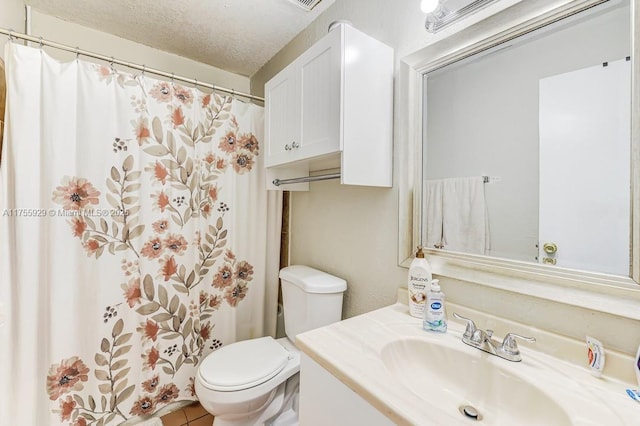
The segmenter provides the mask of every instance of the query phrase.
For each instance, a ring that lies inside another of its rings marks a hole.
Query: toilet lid
[[[265,337],[238,342],[221,348],[207,356],[202,362],[198,371],[204,385],[212,390],[223,391],[235,391],[249,388],[265,382],[279,373],[287,364],[289,357],[289,352],[271,337]]]

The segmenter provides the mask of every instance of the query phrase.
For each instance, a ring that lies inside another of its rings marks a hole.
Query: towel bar
[[[275,179],[272,181],[273,185],[277,186],[289,184],[309,182],[325,180],[336,179],[341,177],[341,173],[334,173],[330,174],[314,176],[309,176],[296,178],[286,179]]]

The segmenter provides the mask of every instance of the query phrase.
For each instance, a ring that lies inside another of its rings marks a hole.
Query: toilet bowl
[[[205,357],[199,366],[195,381],[195,390],[202,406],[215,417],[214,426],[249,426],[266,424],[277,426],[297,425],[297,387],[300,364],[300,354],[294,343],[296,335],[305,331],[339,321],[341,317],[342,297],[347,284],[344,280],[306,266],[294,265],[281,269],[280,274],[282,285],[286,337],[276,340],[269,336],[237,342],[221,348]]]
[[[204,359],[198,371],[195,382],[195,389],[203,408],[215,416],[215,425],[249,425],[262,424],[277,413],[284,399],[284,388],[287,380],[300,371],[300,353],[287,338],[275,340],[271,337],[264,337],[235,343],[222,348],[215,352],[216,356],[209,356]]]

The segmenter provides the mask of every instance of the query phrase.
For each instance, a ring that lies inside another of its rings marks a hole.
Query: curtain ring
[[[76,60],[79,60],[79,55],[80,55],[79,51],[79,47],[77,45],[75,48]]]
[[[197,78],[194,78],[195,83],[195,87],[197,90],[198,84]]]
[[[144,76],[145,74],[146,69],[146,65],[144,64],[143,63],[142,68],[141,75]]]
[[[8,38],[10,42],[13,42],[14,41],[14,37],[13,35],[14,31],[13,29],[9,29],[9,31]]]
[[[43,47],[43,38],[41,35],[39,38],[39,48],[42,49]]]
[[[232,88],[231,90],[232,92],[232,98],[235,99],[235,89]]]

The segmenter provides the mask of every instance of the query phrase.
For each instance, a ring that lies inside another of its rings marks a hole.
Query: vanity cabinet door
[[[265,102],[266,138],[266,166],[273,166],[293,161],[296,153],[294,151],[300,142],[300,89],[297,70],[290,65],[265,84],[265,90],[266,98]]]
[[[380,411],[358,394],[303,352],[301,356],[300,377],[299,412],[299,424],[306,426],[352,426],[356,425],[377,426],[394,426],[395,424]]]

